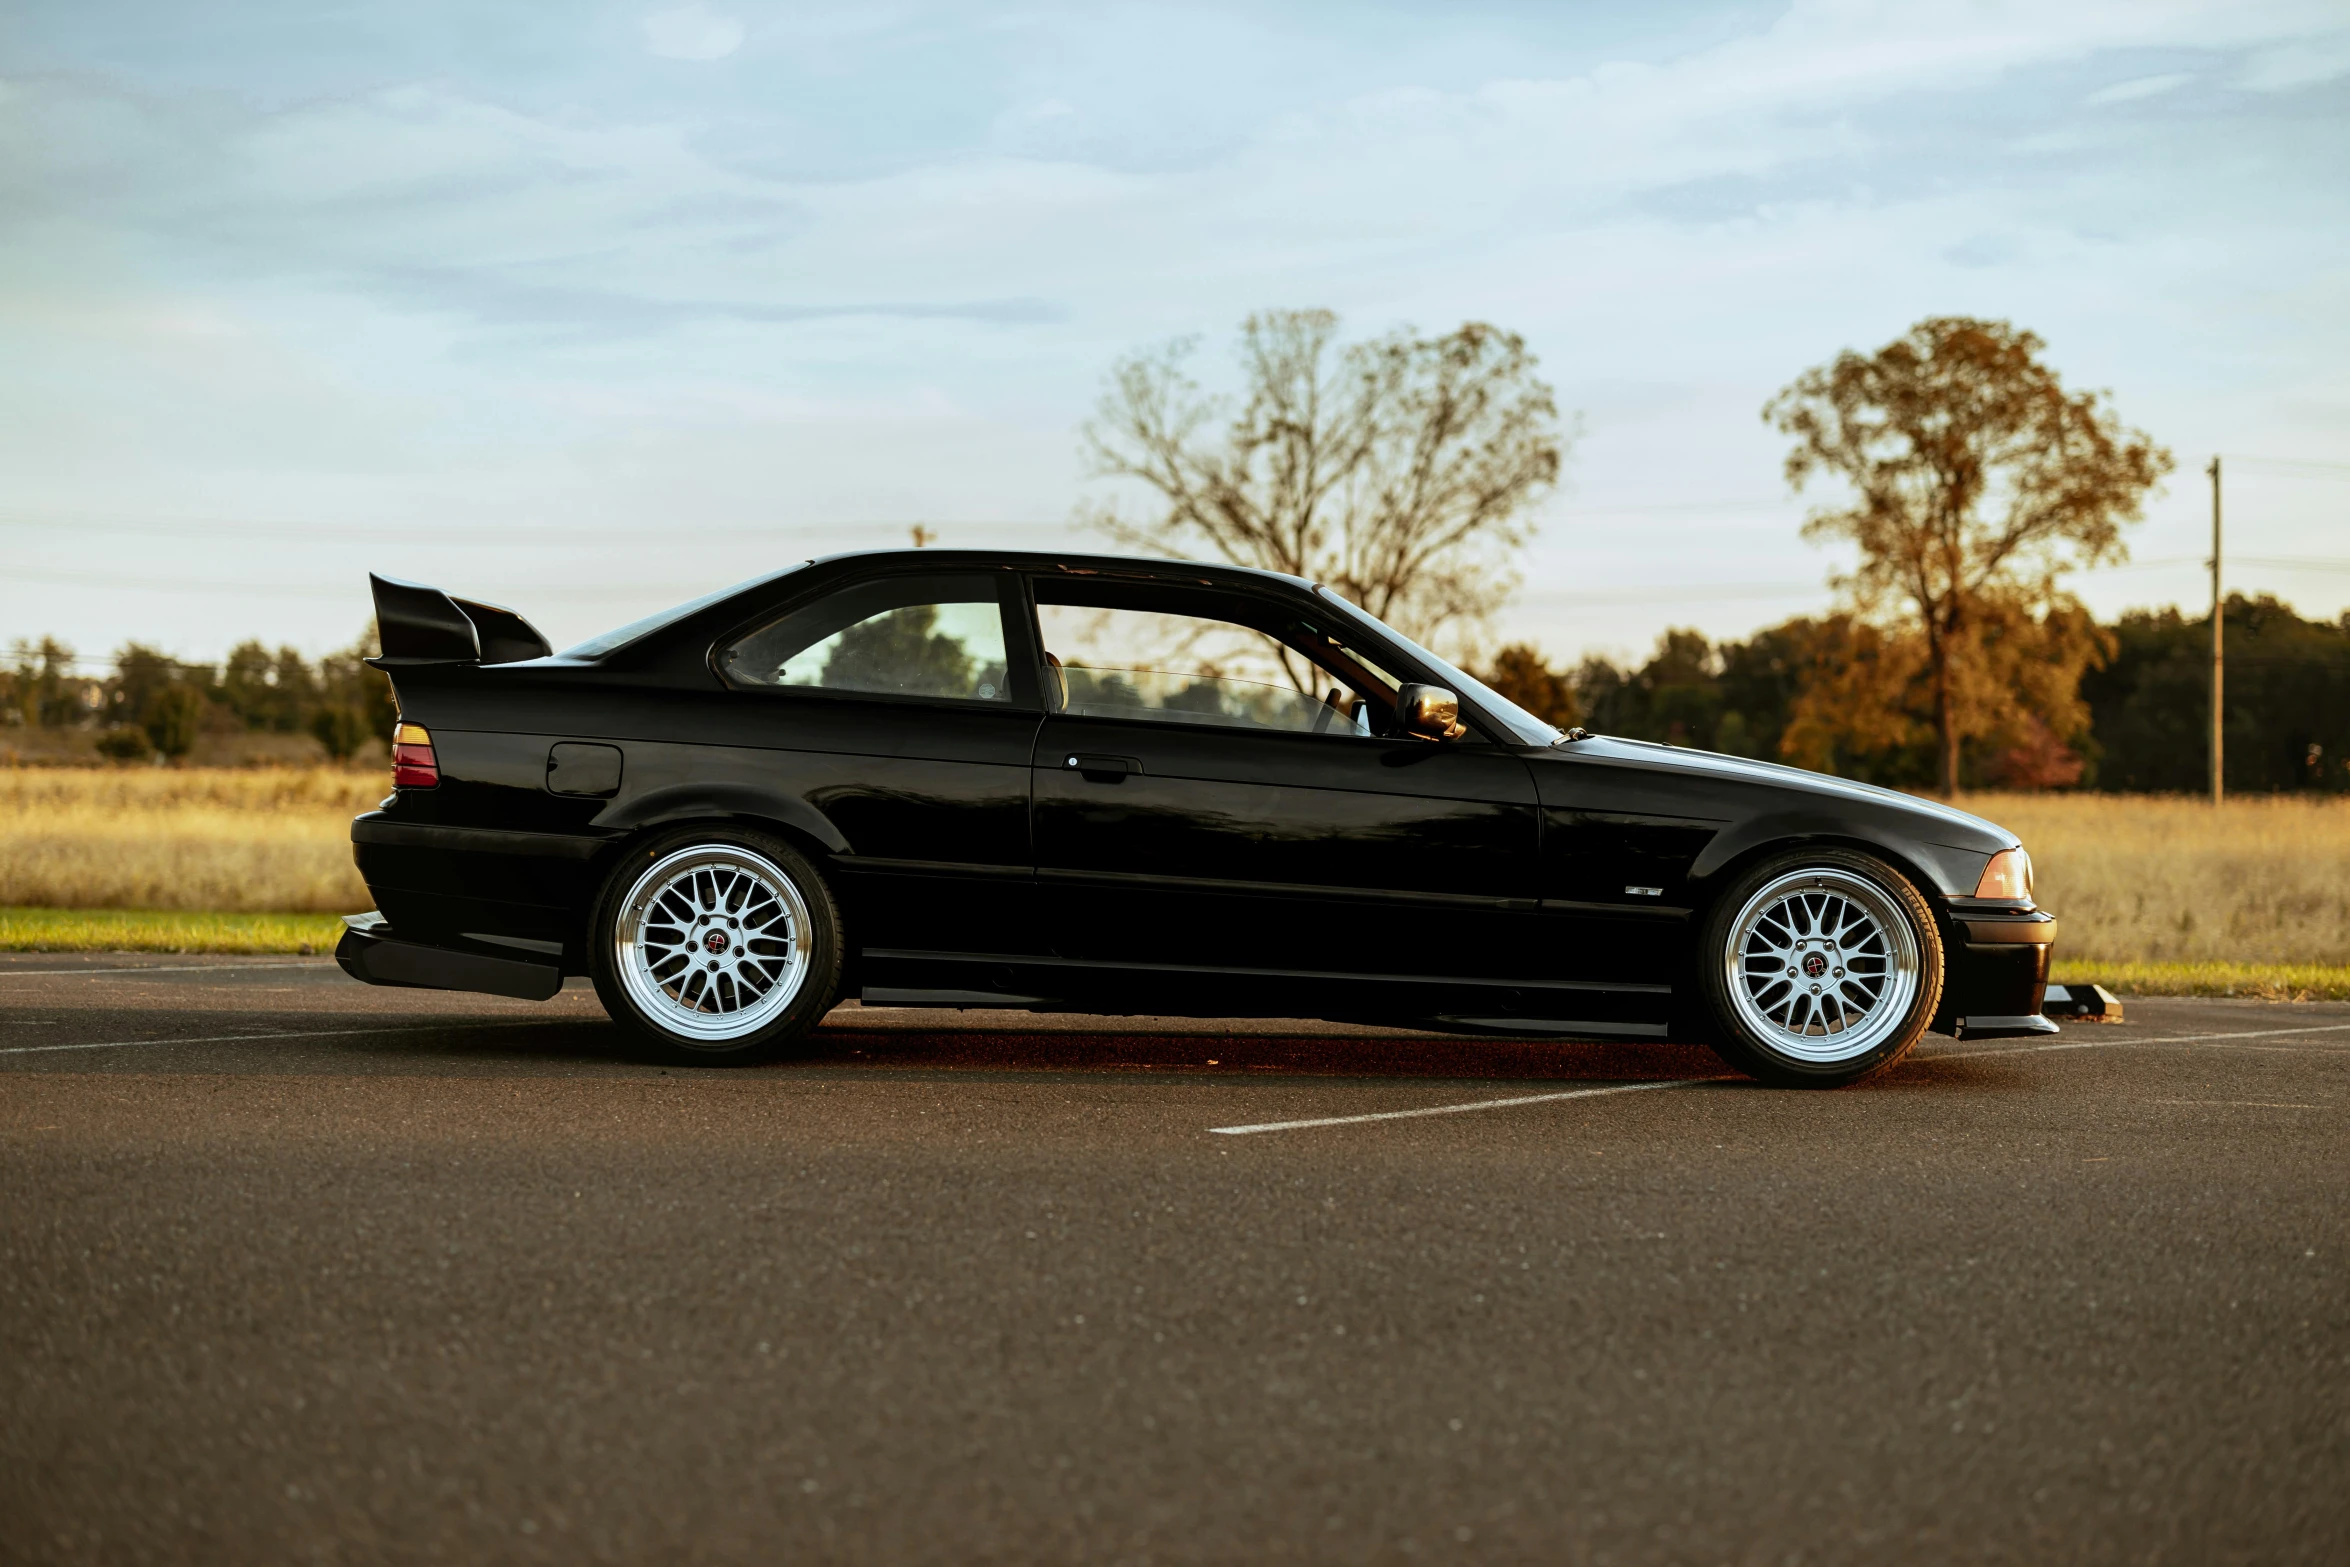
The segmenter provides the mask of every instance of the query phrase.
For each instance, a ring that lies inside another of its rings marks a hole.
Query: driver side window
[[[1368,670],[1345,676],[1261,629],[1212,614],[1210,605],[1170,602],[1166,608],[1049,602],[1040,583],[1038,614],[1047,663],[1048,701],[1066,714],[1294,733],[1364,737],[1374,734],[1377,718],[1392,706],[1393,686],[1378,692]]]

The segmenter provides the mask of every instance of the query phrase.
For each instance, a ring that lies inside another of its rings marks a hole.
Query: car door
[[[1040,713],[1024,608],[1017,577],[1005,571],[898,572],[848,581],[722,641],[713,658],[731,691],[730,726],[753,749],[764,787],[806,802],[848,842],[832,859],[854,948],[866,955],[1043,951],[1028,899],[1033,863],[1028,814],[1028,768]]]
[[[1031,789],[1040,906],[1057,955],[1072,963],[1138,974],[1217,976],[1328,991],[1410,977],[1506,979],[1527,966],[1523,931],[1537,896],[1537,798],[1524,760],[1480,736],[1446,744],[1385,736],[1396,679],[1303,618],[1306,611],[1244,593],[1152,583],[1035,578],[1048,714],[1038,732]]]

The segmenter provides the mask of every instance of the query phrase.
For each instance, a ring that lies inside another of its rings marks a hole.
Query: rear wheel
[[[838,912],[826,884],[805,857],[777,838],[736,829],[696,829],[663,836],[641,847],[613,871],[599,900],[592,941],[594,983],[609,1014],[664,1058],[695,1065],[745,1064],[773,1058],[797,1045],[832,1006],[840,978],[842,944]]]
[[[1841,1087],[1890,1068],[1910,1052],[1933,1018],[1940,999],[1945,960],[1939,930],[1922,896],[1904,876],[1872,855],[1824,848],[1774,858],[1744,875],[1715,903],[1701,931],[1697,977],[1718,1055],[1741,1072],[1778,1086]]]

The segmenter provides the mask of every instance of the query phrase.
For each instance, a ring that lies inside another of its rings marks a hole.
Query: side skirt
[[[1337,974],[1271,970],[1227,970],[1185,965],[1141,965],[1017,955],[959,954],[868,947],[860,956],[864,1000],[873,1005],[960,1007],[1200,1017],[1293,1017],[1438,1027],[1478,1033],[1594,1033],[1663,1038],[1674,996],[1669,985],[1566,981],[1503,981],[1423,975]]]

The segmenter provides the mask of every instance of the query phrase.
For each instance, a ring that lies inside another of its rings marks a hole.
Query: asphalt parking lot
[[[533,1004],[358,987],[322,961],[12,957],[0,972],[0,1559],[11,1561],[1755,1562],[1878,1561],[2292,1562],[2350,1560],[2350,1005],[2133,1001],[2127,1022],[2026,1042],[1939,1039],[1883,1083],[1841,1094],[1773,1092],[1728,1080],[1695,1048],[1465,1040],[1330,1027],[840,1010],[813,1059],[745,1072],[672,1072],[630,1061],[587,991]]]

